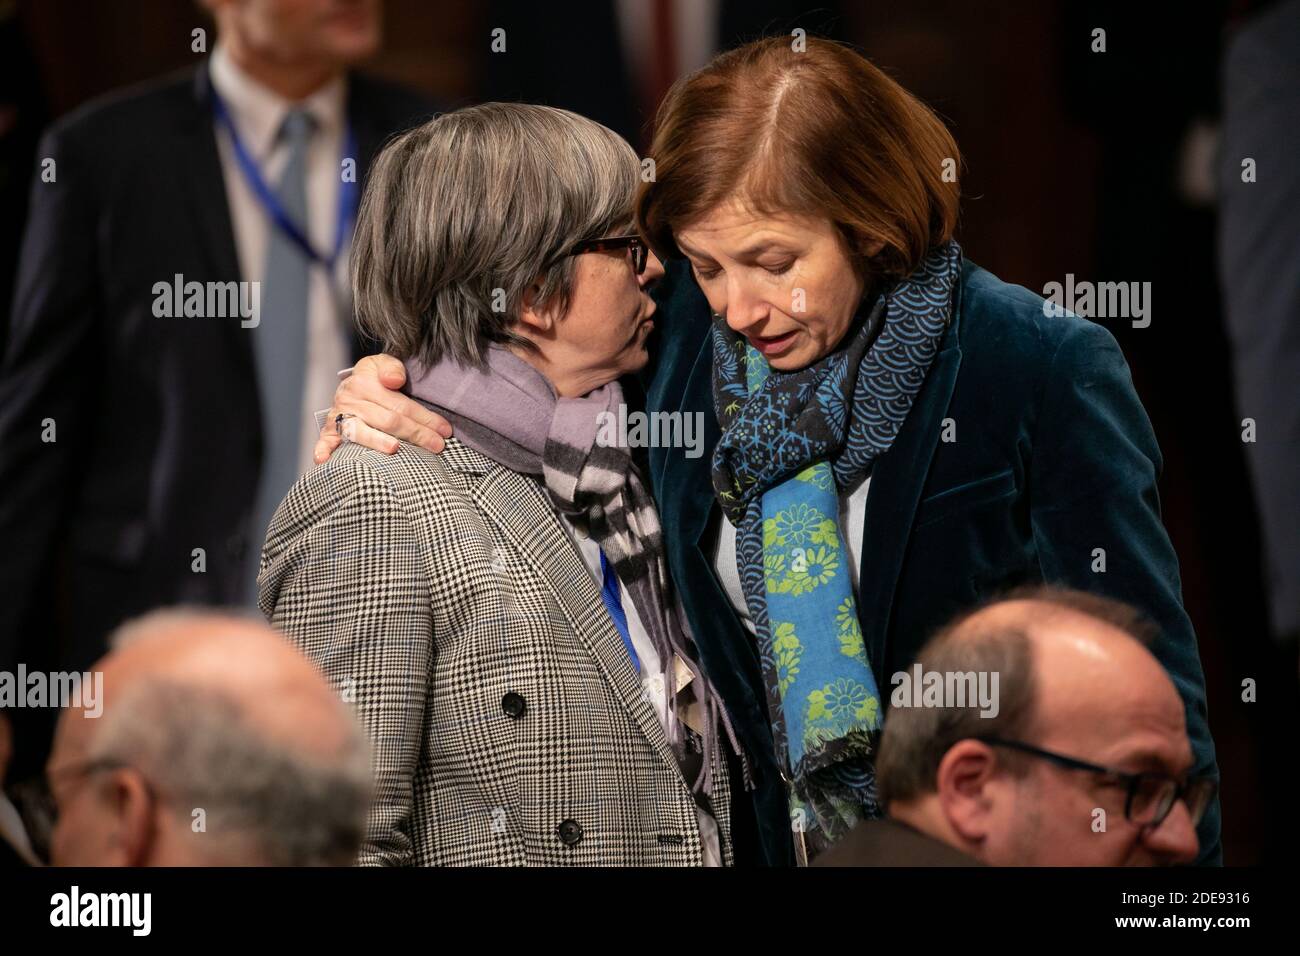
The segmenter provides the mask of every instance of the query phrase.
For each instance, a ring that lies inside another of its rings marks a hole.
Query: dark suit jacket
[[[264,530],[247,527],[260,467],[261,420],[250,340],[237,319],[154,318],[152,286],[179,273],[188,281],[232,281],[241,278],[207,93],[206,66],[91,103],[61,120],[46,135],[37,155],[55,160],[56,182],[35,181],[0,384],[0,530],[6,599],[0,603],[0,667],[12,668],[17,660],[83,669],[102,653],[105,634],[121,620],[153,606],[174,603],[229,603],[240,597],[243,574],[254,575]],[[356,135],[359,179],[386,137],[430,115],[433,105],[399,88],[354,75],[349,85],[348,116]],[[206,572],[191,571],[196,547],[206,551]],[[53,419],[57,441],[41,441],[45,419]],[[49,655],[56,635],[62,648],[56,660]]]
[[[485,100],[518,100],[573,110],[610,128],[638,146],[649,142],[653,117],[645,112],[633,71],[626,58],[614,3],[609,0],[583,3],[581,16],[556,16],[554,9],[529,0],[490,0],[481,18],[485,30],[500,28],[506,31],[508,55],[494,52],[486,41],[480,45],[480,70],[485,86]],[[717,46],[720,51],[766,35],[788,34],[793,27],[803,27],[809,34],[844,39],[840,0],[827,0],[811,7],[796,0],[718,0],[716,7]],[[556,49],[582,50],[582,56],[554,56]]]
[[[1224,124],[1219,159],[1219,251],[1227,330],[1231,346],[1239,415],[1258,419],[1258,435],[1242,446],[1249,463],[1265,550],[1273,630],[1277,637],[1300,637],[1300,409],[1296,383],[1300,373],[1300,340],[1296,322],[1300,312],[1300,269],[1295,268],[1300,242],[1300,221],[1295,212],[1300,199],[1300,169],[1294,157],[1300,148],[1300,0],[1290,0],[1270,8],[1243,27],[1230,46],[1224,64]],[[1242,161],[1249,156],[1257,163],[1257,178],[1243,182]]]
[[[1157,486],[1162,456],[1116,340],[1104,327],[1074,316],[1044,317],[1042,298],[966,262],[957,291],[954,319],[896,442],[876,463],[867,500],[858,597],[861,626],[879,687],[890,687],[889,676],[911,664],[924,642],[955,613],[1020,583],[1049,582],[1114,597],[1144,610],[1164,634],[1153,648],[1185,701],[1188,732],[1199,772],[1217,773],[1195,634],[1182,606],[1177,558],[1160,519]],[[708,305],[682,261],[672,262],[655,293],[662,311],[651,374],[646,383],[647,411],[704,413],[704,455],[688,459],[684,449],[652,448],[649,468],[670,561],[702,658],[756,765],[755,806],[761,843],[768,863],[789,864],[792,858],[788,809],[773,754],[758,652],[730,605],[706,554],[707,533],[717,514],[710,478],[710,458],[720,434],[712,405]],[[1201,862],[1220,861],[1218,802],[1214,803],[1200,825]],[[1106,572],[1093,573],[1094,548],[1105,548]],[[956,441],[941,441],[945,418],[955,422]]]
[[[901,822],[887,818],[865,822],[859,825],[840,841],[814,860],[813,865],[819,867],[864,867],[887,866],[940,867],[983,866],[980,861]]]

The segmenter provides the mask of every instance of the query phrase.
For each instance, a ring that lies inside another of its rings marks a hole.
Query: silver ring
[[[356,417],[356,414],[344,413],[339,413],[335,418],[335,426],[336,434],[344,438],[343,423],[346,419],[351,419]]]

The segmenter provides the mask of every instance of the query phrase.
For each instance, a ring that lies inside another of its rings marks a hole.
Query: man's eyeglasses
[[[648,262],[649,248],[639,235],[624,235],[594,239],[581,242],[549,264],[553,265],[561,259],[586,253],[630,249],[635,274],[642,275]]]
[[[1184,801],[1194,827],[1199,823],[1217,791],[1217,782],[1209,777],[1179,778],[1156,772],[1132,773],[1098,765],[1049,751],[1018,741],[991,736],[973,738],[987,744],[1015,750],[1053,763],[1066,769],[1090,772],[1100,775],[1113,785],[1125,787],[1125,818],[1139,826],[1155,828],[1161,825],[1179,799]]]
[[[54,785],[55,779],[83,780],[102,772],[135,768],[125,762],[110,758],[99,758],[66,765],[16,784],[11,789],[36,855],[44,862],[48,862],[50,843],[59,814]],[[145,780],[145,787],[151,800],[157,800],[153,787]]]

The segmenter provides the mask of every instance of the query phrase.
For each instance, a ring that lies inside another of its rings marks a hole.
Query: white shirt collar
[[[259,162],[264,162],[274,148],[276,135],[291,107],[303,109],[313,115],[319,132],[332,133],[343,129],[346,106],[346,76],[340,76],[298,103],[293,103],[242,72],[218,41],[210,58],[210,74],[213,85],[227,108],[242,141],[252,157]]]

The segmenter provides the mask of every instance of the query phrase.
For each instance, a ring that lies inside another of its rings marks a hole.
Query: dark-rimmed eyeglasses
[[[986,744],[1015,750],[1053,763],[1066,769],[1096,773],[1112,785],[1123,787],[1126,791],[1125,818],[1138,826],[1154,828],[1159,827],[1171,811],[1175,803],[1181,799],[1185,804],[1194,827],[1199,823],[1217,791],[1217,781],[1208,777],[1177,777],[1157,772],[1132,773],[1099,765],[1050,751],[1019,741],[990,736],[975,737]]]
[[[550,263],[547,267],[554,264],[562,259],[591,252],[611,251],[629,249],[635,274],[642,275],[648,262],[649,252],[647,244],[639,235],[633,234],[587,240],[579,243]]]

